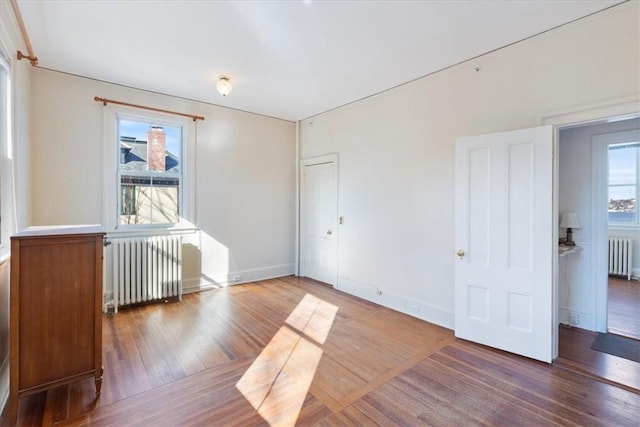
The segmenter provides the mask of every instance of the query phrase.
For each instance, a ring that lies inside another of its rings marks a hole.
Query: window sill
[[[128,227],[122,227],[117,230],[108,231],[106,236],[111,238],[124,237],[151,236],[163,235],[186,234],[196,233],[200,228],[190,224],[178,224],[176,225],[166,226],[162,227],[158,226],[140,227],[142,226],[134,227],[136,226]]]
[[[629,224],[613,223],[609,223],[608,226],[608,230],[632,231],[636,230],[634,231],[640,230],[640,224]]]

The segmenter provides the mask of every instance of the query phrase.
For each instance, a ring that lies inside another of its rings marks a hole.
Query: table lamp
[[[575,243],[572,238],[572,229],[575,228],[579,229],[581,226],[578,220],[576,213],[571,212],[567,213],[563,213],[561,218],[560,225],[561,228],[566,228],[566,239],[565,246],[575,246]]]

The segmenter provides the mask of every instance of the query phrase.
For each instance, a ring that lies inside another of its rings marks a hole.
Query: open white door
[[[553,241],[552,204],[552,158],[553,138],[551,125],[502,133],[463,138],[456,140],[455,229],[456,258],[455,267],[455,336],[546,362],[552,362],[552,284]]]
[[[337,157],[335,155],[301,161],[301,168],[301,261],[301,275],[315,279],[335,286],[337,279]]]

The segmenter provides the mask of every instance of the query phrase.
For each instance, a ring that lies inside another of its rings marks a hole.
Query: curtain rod
[[[29,55],[24,55],[19,49],[17,52],[17,60],[28,59],[33,67],[38,64],[38,59],[35,55],[29,38],[26,29],[25,25],[23,20],[16,0],[10,0],[10,3],[17,21],[20,30]]]
[[[205,120],[205,117],[203,116],[194,115],[183,113],[167,110],[135,104],[120,101],[112,100],[95,96],[94,101],[103,103],[104,107],[109,103],[137,108],[142,109],[159,112],[171,114],[180,116],[192,118],[194,122],[198,120]]]

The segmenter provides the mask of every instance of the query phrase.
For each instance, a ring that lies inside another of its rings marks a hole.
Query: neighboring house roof
[[[132,137],[121,137],[120,147],[121,153],[124,153],[124,160],[121,155],[121,171],[147,171],[147,141],[138,140]],[[165,172],[176,173],[180,173],[180,166],[179,159],[172,153],[166,150],[165,165]]]

